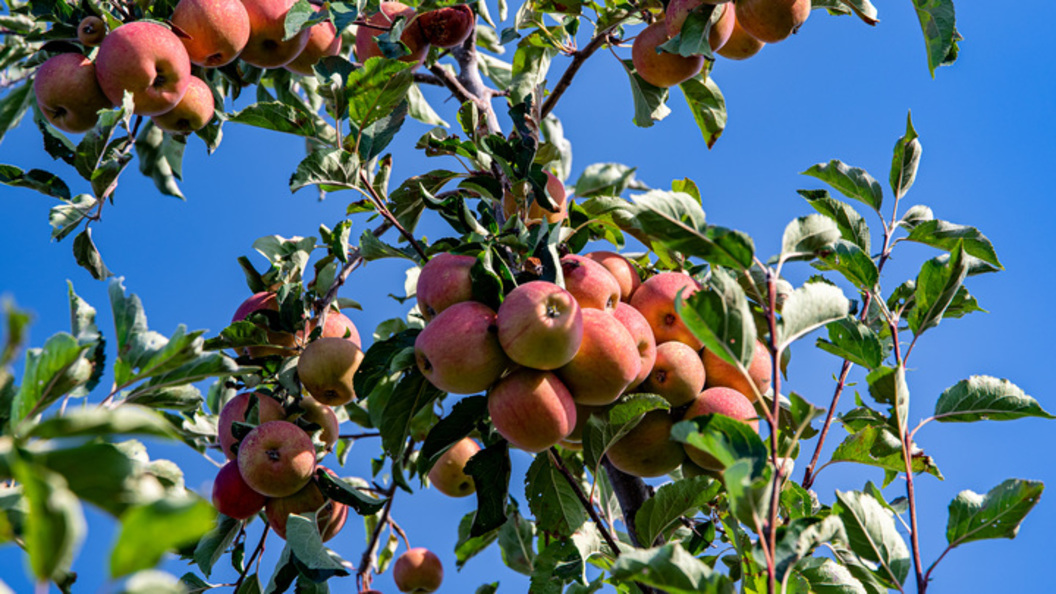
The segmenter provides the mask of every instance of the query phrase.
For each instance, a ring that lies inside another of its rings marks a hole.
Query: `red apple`
[[[171,110],[159,115],[153,116],[152,120],[160,128],[171,133],[187,134],[203,128],[213,117],[215,111],[214,98],[210,87],[200,78],[191,76],[187,90],[180,102]]]
[[[481,449],[477,443],[468,437],[457,442],[445,451],[429,471],[428,476],[431,484],[442,493],[451,497],[462,497],[467,496],[475,492],[473,477],[465,473],[466,462]]]
[[[501,346],[513,362],[536,369],[551,370],[567,364],[574,357],[580,346],[583,334],[583,318],[582,311],[571,293],[552,283],[541,281],[532,281],[519,286],[509,293],[500,307],[497,315],[498,335]]]
[[[113,104],[120,104],[125,90],[132,92],[134,103],[134,114],[150,116],[161,114],[174,108],[184,96],[191,79],[189,56],[180,39],[169,29],[156,23],[145,21],[136,21],[116,28],[105,37],[99,48],[96,60],[96,75],[100,87]]]
[[[392,2],[386,1],[379,4],[380,11],[371,15],[366,18],[366,24],[359,25],[356,32],[355,49],[355,55],[361,63],[372,57],[379,57],[383,55],[375,40],[376,37],[387,32],[396,18],[403,17],[407,23],[399,40],[408,47],[410,53],[401,57],[401,61],[422,64],[428,52],[429,44],[425,38],[421,28],[412,22],[416,13],[414,9],[399,2]]]
[[[706,386],[711,387],[727,387],[738,391],[753,401],[757,400],[759,395],[765,394],[770,386],[772,378],[772,358],[766,345],[761,341],[757,340],[755,346],[752,360],[748,368],[747,378],[734,366],[727,363],[710,351],[704,350],[702,360],[706,373]]]
[[[738,391],[728,388],[718,387],[704,390],[685,412],[683,419],[688,420],[706,414],[720,414],[746,423],[758,434],[758,427],[757,413],[750,400]],[[683,444],[685,450],[690,459],[701,468],[708,470],[722,470],[722,464],[710,454],[687,444]]]
[[[632,296],[631,305],[640,311],[648,322],[653,331],[657,344],[675,340],[682,342],[697,350],[702,349],[703,343],[693,335],[675,311],[675,298],[680,292],[684,301],[701,287],[693,278],[685,274],[676,272],[664,272],[647,279]]]
[[[234,422],[246,422],[249,409],[251,404],[256,407],[257,417],[260,423],[276,420],[281,420],[285,418],[285,412],[281,404],[273,398],[264,394],[255,392],[245,392],[237,395],[227,402],[221,410],[218,416],[218,441],[221,449],[228,459],[233,461],[236,457],[235,446],[238,441],[232,433],[231,427]]]
[[[74,133],[86,132],[94,127],[98,120],[98,111],[113,108],[113,103],[103,92],[97,80],[95,65],[87,58],[79,53],[63,53],[54,56],[45,61],[36,72],[33,82],[33,87],[38,106],[44,116],[51,124],[64,131]]]
[[[287,70],[299,74],[309,76],[314,74],[313,67],[321,58],[328,56],[338,56],[342,45],[342,38],[337,34],[336,27],[329,21],[325,21],[312,26],[309,30],[309,37],[306,46],[296,58],[284,66]],[[317,12],[321,9],[317,6],[312,7]]]
[[[428,11],[419,16],[418,23],[422,29],[424,37],[430,44],[443,48],[451,48],[462,44],[469,36],[473,29],[475,21],[475,16],[471,8],[465,4],[461,4]]]
[[[172,14],[170,22],[188,35],[180,39],[187,50],[191,63],[210,68],[223,66],[233,61],[246,46],[250,35],[250,22],[248,12],[240,0],[179,0]]]
[[[316,456],[313,444],[308,435],[295,424],[285,421],[278,420],[263,423],[251,431],[240,443],[237,460],[240,472],[248,485],[254,490],[269,497],[287,497],[302,489],[311,479],[315,468]]]
[[[440,587],[443,577],[443,567],[438,557],[428,549],[422,548],[414,548],[407,551],[398,557],[393,566],[393,579],[397,587],[401,592],[418,594],[426,594],[436,591]]]
[[[285,39],[285,18],[291,7],[295,4],[296,0],[241,0],[248,14],[250,26],[249,40],[239,56],[247,64],[263,68],[279,68],[291,62],[304,48],[308,41],[309,32],[305,29],[289,40]]]
[[[240,474],[237,463],[229,460],[218,472],[214,480],[212,494],[212,501],[215,508],[221,513],[237,520],[246,520],[264,509],[268,497],[253,490],[245,481]]]
[[[332,406],[339,406],[351,402],[355,397],[353,378],[365,356],[362,350],[352,341],[337,337],[322,337],[307,345],[298,360],[297,369],[300,381],[309,394],[321,403]]]
[[[653,332],[648,322],[640,312],[625,302],[620,302],[613,312],[613,316],[629,331],[636,344],[641,361],[641,368],[638,375],[632,383],[632,387],[641,384],[649,375],[656,361],[657,347]]]
[[[510,365],[510,361],[500,344],[495,312],[482,303],[470,301],[453,304],[442,312],[424,328],[415,341],[415,356],[419,369],[434,386],[445,391],[458,394],[468,394],[484,391],[495,382]]]
[[[664,23],[657,22],[650,25],[638,34],[632,46],[632,59],[636,72],[647,82],[657,87],[664,88],[675,86],[697,75],[704,66],[705,58],[699,55],[687,56],[659,51],[659,46],[670,40]]]
[[[268,499],[265,508],[265,513],[270,527],[279,537],[285,539],[288,515],[295,514],[315,513],[317,525],[323,542],[330,540],[341,530],[347,518],[348,510],[346,505],[332,500],[324,495],[315,480],[311,480],[301,489],[292,495],[285,497]],[[332,476],[337,476],[329,468],[321,467],[324,471]]]
[[[632,294],[642,283],[638,272],[628,259],[617,253],[609,251],[596,251],[583,255],[587,258],[595,261],[604,266],[617,281],[620,288],[620,301],[629,302]]]
[[[687,456],[681,444],[670,439],[670,432],[674,423],[667,410],[655,410],[647,413],[635,427],[610,447],[606,454],[613,466],[628,474],[639,477],[658,477],[669,473],[680,466]]]
[[[418,308],[427,322],[454,303],[473,300],[473,295],[470,271],[477,259],[471,256],[442,253],[434,256],[423,266],[417,281],[416,292]]]
[[[639,387],[639,391],[657,394],[667,399],[673,408],[692,402],[705,387],[705,368],[698,353],[687,345],[676,341],[672,341],[658,345],[655,363],[648,377]]]
[[[583,339],[579,349],[571,361],[557,370],[557,375],[567,387],[576,403],[594,406],[599,406],[612,403],[631,385],[640,372],[641,360],[636,343],[627,329],[612,314],[596,309],[583,309]]]
[[[611,312],[621,300],[621,286],[615,277],[610,273],[606,267],[591,259],[580,255],[570,254],[561,258],[561,262],[566,288],[576,299],[581,307],[598,309]]]
[[[558,377],[551,372],[521,367],[509,374],[493,386],[488,395],[488,408],[495,429],[514,446],[529,452],[540,452],[556,444],[568,436],[576,425],[576,409],[570,393]]]

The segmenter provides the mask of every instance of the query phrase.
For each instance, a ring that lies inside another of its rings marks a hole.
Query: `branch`
[[[362,555],[356,579],[361,590],[370,586],[371,580],[370,573],[373,569],[374,559],[379,542],[381,533],[388,523],[392,505],[396,489],[395,483],[393,483],[386,492],[387,500],[382,510],[381,516],[373,531],[367,548]]]
[[[572,53],[572,61],[561,77],[551,93],[542,106],[540,117],[544,118],[555,109],[557,103],[571,84],[573,79],[588,58],[604,45],[615,27],[610,27],[597,33],[583,49]]]
[[[576,479],[568,469],[561,458],[560,453],[552,446],[548,451],[550,458],[553,463],[561,472],[575,493],[584,508],[588,513],[598,528],[603,538],[613,551],[616,556],[620,556],[621,550],[618,544],[609,532],[606,526],[599,517],[591,501],[586,497]]]
[[[772,410],[769,418],[771,447],[771,463],[774,468],[767,532],[768,543],[765,549],[767,555],[768,593],[773,594],[777,592],[775,551],[777,544],[777,530],[779,506],[779,494],[781,486],[782,474],[777,459],[779,446],[778,435],[778,423],[780,412],[780,368],[781,352],[777,347],[777,296],[775,272],[767,267],[767,282],[768,302],[766,313],[770,336],[769,340],[771,353],[773,400]],[[764,535],[760,533],[760,541]]]
[[[255,549],[246,563],[243,569],[240,573],[239,577],[235,584],[234,591],[238,591],[240,588],[256,558],[263,552],[266,539],[270,529],[269,525],[265,524],[264,528],[259,541]]]

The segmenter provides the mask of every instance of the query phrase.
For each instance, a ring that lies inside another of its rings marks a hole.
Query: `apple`
[[[425,12],[418,17],[418,23],[426,40],[432,45],[443,48],[451,48],[462,44],[469,36],[473,29],[475,22],[475,16],[471,8],[465,4],[439,8]]]
[[[699,55],[687,57],[657,50],[659,46],[667,42],[670,38],[663,22],[657,22],[650,25],[638,34],[632,46],[632,62],[637,73],[647,82],[657,87],[664,88],[675,86],[695,76],[703,69],[705,58]]]
[[[466,437],[456,443],[443,453],[428,473],[429,481],[442,493],[451,497],[462,497],[467,496],[475,492],[475,485],[472,477],[465,473],[465,465],[481,448],[472,438]]]
[[[343,338],[353,343],[358,347],[362,348],[361,338],[357,328],[349,318],[339,311],[335,309],[331,309],[326,317],[326,321],[320,336],[324,338],[334,337],[339,338]],[[298,342],[304,343],[318,325],[318,318],[313,318],[308,321],[306,330],[297,334]]]
[[[619,283],[606,267],[591,259],[580,255],[570,254],[561,258],[561,262],[566,288],[576,299],[581,307],[598,309],[611,312],[621,300],[621,288]]]
[[[239,57],[248,64],[262,68],[276,68],[284,66],[296,58],[307,45],[309,33],[307,29],[290,39],[285,39],[285,18],[291,7],[295,4],[296,0],[241,0],[249,16],[250,30],[248,41]]]
[[[269,330],[266,327],[268,344],[277,345],[273,347],[250,347],[244,351],[251,357],[256,358],[274,355],[287,356],[293,354],[294,350],[298,345],[298,341],[293,334]],[[279,311],[279,305],[276,295],[270,292],[259,292],[245,300],[237,309],[232,318],[232,323],[244,320],[251,314],[258,311]]]
[[[319,440],[324,443],[328,452],[332,450],[339,437],[339,419],[332,408],[305,394],[298,404],[303,411],[301,418],[306,421],[319,426]]]
[[[179,0],[172,14],[170,22],[188,35],[180,38],[192,63],[203,67],[212,68],[223,66],[233,61],[246,46],[250,36],[250,19],[246,8],[240,0]]]
[[[120,104],[126,90],[132,93],[134,102],[134,114],[152,116],[167,112],[176,106],[185,94],[191,78],[189,57],[180,39],[169,29],[156,23],[147,21],[135,21],[118,27],[108,34],[101,43],[96,59],[96,75],[100,87],[113,104]]]
[[[98,120],[98,111],[112,108],[113,104],[103,92],[97,81],[95,65],[86,57],[78,53],[62,53],[49,58],[38,68],[33,81],[33,87],[39,109],[44,116],[51,124],[64,131],[74,133],[86,132],[94,127]]]
[[[321,403],[332,406],[339,406],[349,403],[355,398],[353,377],[365,357],[363,352],[354,342],[338,337],[323,337],[312,342],[304,349],[297,363],[298,376],[303,386],[309,394]]]
[[[571,361],[557,370],[557,375],[567,387],[576,403],[594,406],[599,406],[612,403],[630,386],[640,372],[641,360],[636,343],[627,329],[611,314],[601,310],[584,308],[583,313],[583,338],[579,349]]]
[[[229,460],[234,460],[236,455],[235,445],[239,442],[232,433],[231,427],[234,422],[247,422],[247,414],[250,410],[250,406],[255,406],[259,423],[285,419],[285,412],[281,404],[273,398],[262,393],[256,392],[245,392],[237,395],[227,402],[219,413],[217,422],[218,432],[218,442],[222,451]]]
[[[418,336],[415,342],[415,356],[418,367],[426,378],[436,387],[447,392],[459,394],[468,394],[484,391],[495,382],[510,365],[510,360],[500,345],[496,313],[486,305],[472,300],[453,304],[434,318]]]
[[[583,434],[588,420],[592,414],[597,413],[600,415],[609,408],[606,406],[589,406],[575,403],[576,415],[576,423],[571,433],[563,440],[562,445],[568,443],[577,444],[581,442],[583,438]]]
[[[399,2],[380,2],[380,11],[372,14],[366,18],[365,24],[359,24],[356,31],[355,46],[355,54],[360,62],[366,62],[369,58],[384,56],[376,43],[375,38],[389,31],[395,19],[402,16],[405,20],[405,25],[399,40],[409,49],[409,54],[399,57],[402,62],[415,62],[420,65],[425,59],[428,52],[429,44],[424,35],[421,28],[412,22],[416,13],[414,9]]]
[[[419,310],[426,321],[432,320],[435,316],[454,303],[473,300],[473,295],[470,271],[476,261],[475,257],[446,253],[434,255],[422,268],[416,284],[416,296]]]
[[[628,330],[634,340],[637,347],[641,362],[641,368],[638,375],[632,383],[632,386],[637,386],[647,379],[656,361],[657,347],[653,332],[648,322],[640,312],[625,302],[621,302],[617,306],[612,315]]]
[[[314,75],[313,66],[322,58],[328,56],[337,56],[342,46],[342,39],[337,33],[335,25],[329,21],[325,21],[312,26],[309,30],[308,40],[303,50],[289,63],[284,66],[287,70],[295,73],[308,76]],[[321,7],[313,5],[313,10],[318,12]]]
[[[768,43],[775,43],[785,39],[797,31],[805,22],[809,16],[812,6],[811,0],[739,0],[736,6],[737,20],[745,31],[758,40]]]
[[[264,509],[269,526],[281,538],[286,539],[288,515],[295,514],[315,513],[317,525],[323,542],[330,540],[341,530],[347,520],[348,510],[346,505],[332,500],[324,495],[315,480],[311,480],[305,486],[295,493],[285,497],[268,499]],[[319,467],[332,476],[337,476],[329,468]]]
[[[613,466],[628,474],[639,477],[658,477],[669,473],[680,466],[686,458],[686,454],[681,444],[670,439],[670,432],[674,422],[666,409],[647,412],[637,425],[610,447],[606,454]]]
[[[639,387],[639,391],[657,394],[667,399],[673,408],[691,403],[705,387],[705,368],[698,353],[687,345],[674,341],[658,345],[656,352],[656,361],[648,377]]]
[[[187,90],[180,102],[170,111],[157,115],[151,118],[158,127],[171,133],[189,134],[202,128],[213,118],[215,110],[213,93],[209,86],[200,78],[191,76]]]
[[[400,592],[419,594],[431,593],[439,589],[443,579],[443,567],[438,557],[432,552],[424,548],[412,548],[399,556],[393,566],[393,579]]]
[[[758,53],[766,44],[754,37],[741,26],[736,8],[732,13],[733,19],[733,25],[731,33],[726,43],[716,51],[719,55],[731,60],[743,60],[751,57]]]
[[[726,387],[734,389],[748,397],[752,401],[758,400],[758,396],[767,392],[772,381],[772,358],[766,345],[761,341],[757,340],[755,346],[752,360],[748,368],[748,374],[746,378],[739,369],[723,360],[712,352],[705,350],[702,357],[702,361],[706,372],[706,386],[711,387]]]
[[[509,293],[499,308],[497,316],[498,336],[502,348],[513,362],[536,369],[549,370],[556,369],[570,362],[580,347],[583,336],[583,316],[581,308],[571,293],[555,284],[544,281],[531,281],[519,286]]]
[[[237,463],[229,460],[218,472],[213,482],[212,501],[215,508],[221,513],[237,520],[246,520],[259,512],[264,508],[268,498],[254,490],[247,484],[240,474]]]
[[[246,483],[254,490],[269,497],[287,497],[302,489],[311,479],[315,469],[316,457],[314,446],[308,435],[295,424],[282,420],[264,422],[252,430],[242,441],[239,447],[237,459],[239,470]]]
[[[84,45],[88,47],[94,47],[99,45],[107,34],[107,28],[105,22],[100,18],[96,16],[88,16],[81,20],[77,29],[78,40]]]
[[[514,446],[526,451],[534,453],[543,451],[563,440],[571,433],[576,424],[576,408],[568,389],[554,373],[522,367],[514,371],[495,384],[488,393],[488,410],[496,430]]]
[[[538,224],[544,219],[551,224],[560,222],[567,218],[568,214],[567,193],[565,186],[556,176],[549,171],[544,171],[547,177],[546,190],[557,206],[557,210],[553,212],[546,209],[538,202],[533,200],[525,213],[523,209],[528,200],[524,197],[520,197],[509,191],[504,193],[503,202],[503,208],[504,216],[509,219],[519,212],[526,215],[524,221],[526,225]]]
[[[714,10],[712,24],[709,34],[709,45],[712,51],[718,50],[728,41],[733,29],[734,20],[732,3],[722,4],[709,0],[671,0],[665,12],[665,26],[669,36],[673,37],[681,32],[685,20],[690,13],[698,7],[704,4],[717,4]]]
[[[758,434],[758,427],[757,412],[749,399],[741,393],[732,389],[723,387],[707,388],[697,397],[684,414],[683,419],[688,420],[706,414],[720,414],[746,423]],[[688,444],[683,444],[686,453],[693,462],[700,467],[707,470],[722,470],[722,464],[715,458],[706,452]]]
[[[583,256],[604,266],[616,280],[620,288],[620,301],[629,302],[631,296],[641,283],[640,277],[638,272],[628,259],[617,253],[609,251],[594,251]]]
[[[635,292],[631,299],[631,304],[645,317],[653,331],[657,345],[674,340],[684,343],[698,351],[704,344],[693,335],[675,311],[675,299],[681,290],[683,301],[699,289],[700,285],[691,277],[685,274],[676,272],[662,272],[648,279]]]

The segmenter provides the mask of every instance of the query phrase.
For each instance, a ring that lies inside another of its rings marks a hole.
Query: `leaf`
[[[419,452],[417,464],[418,473],[421,477],[427,475],[433,466],[450,447],[472,433],[481,422],[488,418],[487,403],[487,396],[469,396],[456,403],[449,414],[434,425],[425,440]]]
[[[713,268],[707,287],[682,300],[675,300],[675,311],[696,337],[702,341],[707,350],[731,365],[746,371],[754,355],[757,332],[751,309],[743,290],[730,273],[721,268]]]
[[[157,189],[163,194],[183,199],[183,195],[176,182],[178,179],[182,179],[182,166],[183,154],[186,147],[186,140],[171,134],[166,134],[151,121],[147,122],[136,138],[135,147],[139,163],[140,173],[153,179]]]
[[[869,594],[868,590],[855,578],[847,568],[831,559],[814,557],[810,557],[800,561],[796,567],[796,572],[810,584],[811,592],[818,594]]]
[[[230,122],[245,124],[265,129],[323,140],[325,135],[317,120],[317,115],[306,112],[297,106],[275,101],[262,101],[248,106],[244,109],[228,116]]]
[[[881,564],[885,571],[897,585],[903,583],[910,569],[911,563],[907,546],[899,534],[892,514],[870,495],[859,492],[837,492],[838,506],[836,511],[843,522],[851,549],[863,559]]]
[[[388,146],[399,131],[406,119],[408,112],[408,103],[405,99],[379,119],[363,129],[357,143],[357,151],[361,160],[369,161],[380,155]]]
[[[46,581],[56,578],[69,570],[87,530],[82,507],[77,497],[67,489],[66,483],[61,476],[47,470],[16,459],[12,466],[14,477],[22,486],[22,493],[29,505],[22,536],[30,567],[37,579]]]
[[[40,413],[52,403],[75,388],[88,382],[93,372],[92,365],[84,355],[90,346],[81,344],[69,333],[58,333],[49,338],[42,348],[29,349],[26,354],[25,370],[22,376],[22,383],[11,404],[11,420],[14,424]]]
[[[441,391],[433,386],[421,373],[417,367],[413,367],[401,378],[383,411],[379,428],[384,449],[394,459],[398,459],[403,453],[410,435],[412,418],[441,395]]]
[[[592,523],[586,523],[568,539],[552,540],[535,559],[535,569],[531,577],[529,591],[535,594],[560,593],[567,582],[587,584],[586,566],[590,558],[602,552],[601,538],[596,526]]]
[[[950,504],[946,536],[950,547],[955,547],[968,542],[987,539],[1005,538],[1012,539],[1017,535],[1021,523],[1038,502],[1045,486],[1041,482],[1016,479],[1008,479],[992,489],[984,496],[968,490],[960,492]]]
[[[740,459],[728,465],[722,472],[722,480],[727,490],[729,506],[733,516],[748,526],[762,526],[771,502],[772,489],[770,483],[772,472],[770,467],[756,463],[749,459]]]
[[[166,552],[195,543],[214,527],[216,512],[212,505],[199,497],[166,498],[131,508],[121,518],[121,525],[117,539],[110,556],[110,573],[112,577],[120,577],[140,570],[154,567]]]
[[[300,32],[310,28],[315,25],[329,20],[329,11],[326,9],[316,11],[310,3],[305,0],[297,0],[289,9],[285,16],[284,25],[284,36],[283,41],[288,41],[297,36]]]
[[[907,114],[906,134],[897,140],[894,149],[889,183],[897,199],[903,197],[913,184],[917,173],[922,152],[922,147],[912,123],[911,114]]]
[[[465,465],[465,473],[473,477],[476,488],[477,508],[469,533],[473,537],[482,536],[501,526],[507,519],[506,513],[511,467],[507,442],[499,441],[485,448],[473,456]]]
[[[291,193],[309,185],[319,185],[323,191],[332,191],[357,187],[359,183],[357,176],[361,165],[357,155],[341,149],[328,148],[315,150],[299,163],[289,182]]]
[[[449,127],[451,125],[444,120],[435,111],[428,102],[420,89],[418,84],[414,84],[409,88],[407,96],[408,106],[408,114],[414,119],[428,125],[435,126]]]
[[[791,293],[786,299],[781,312],[779,350],[783,350],[796,340],[814,330],[846,316],[850,307],[849,301],[838,287],[822,282],[808,282]]]
[[[174,437],[171,426],[162,416],[149,409],[133,405],[127,405],[114,409],[94,407],[70,411],[61,416],[56,416],[41,422],[27,433],[27,437],[46,439],[81,436],[128,435],[151,435],[159,437]]]
[[[944,391],[937,401],[934,414],[935,420],[942,422],[972,422],[982,420],[1011,420],[1027,417],[1036,417],[1052,419],[1056,417],[1044,410],[1036,400],[1008,380],[987,376],[973,376],[959,382]]]
[[[536,556],[534,543],[536,531],[534,522],[521,516],[516,505],[511,503],[507,512],[507,522],[498,530],[498,542],[503,561],[506,566],[522,574],[529,575],[533,574]]]
[[[699,75],[684,82],[679,85],[686,99],[688,105],[709,149],[716,143],[726,127],[727,119],[725,100],[721,92],[711,77]]]
[[[871,238],[869,228],[865,220],[851,205],[831,197],[827,190],[798,190],[797,192],[816,210],[821,214],[833,220],[839,229],[842,238],[855,244],[868,254],[871,250]]]
[[[840,231],[833,219],[817,214],[812,214],[794,220],[786,226],[782,240],[781,261],[811,259],[819,252],[831,249],[832,244],[841,237]]]
[[[752,475],[757,476],[766,465],[767,455],[766,447],[760,437],[748,424],[720,414],[708,414],[676,423],[671,430],[671,439],[698,448],[712,455],[724,466],[729,466],[742,459],[750,462]]]
[[[951,253],[961,245],[966,253],[998,268],[1003,270],[1003,266],[999,261],[990,240],[974,227],[959,225],[936,219],[932,219],[918,223],[905,239],[911,241],[922,243]]]
[[[317,469],[316,475],[316,483],[323,495],[333,500],[351,507],[356,513],[362,516],[374,515],[384,507],[386,500],[376,498],[365,494],[347,482],[335,477],[321,469]]]
[[[91,237],[91,229],[87,227],[75,237],[73,245],[73,251],[77,263],[84,268],[97,280],[103,280],[113,275],[104,264],[102,258]]]
[[[49,223],[52,228],[52,238],[60,241],[73,232],[84,219],[92,214],[92,211],[98,203],[97,199],[88,194],[79,194],[69,202],[64,202],[53,207],[49,213]]]
[[[643,503],[634,517],[636,532],[641,543],[646,544],[654,543],[661,536],[682,516],[693,516],[698,508],[705,505],[717,495],[722,484],[706,476],[699,476],[680,480],[661,486],[654,495]]]
[[[0,98],[0,143],[8,131],[17,127],[23,116],[33,103],[32,84],[26,81]]]
[[[871,370],[880,367],[886,357],[886,349],[877,335],[866,325],[850,316],[831,322],[826,326],[828,330],[828,340],[818,337],[816,344],[818,348]]]
[[[819,254],[820,261],[812,264],[817,268],[823,270],[833,270],[838,272],[862,291],[869,291],[876,287],[879,280],[879,270],[872,258],[857,245],[844,239],[837,239],[830,249]]]
[[[802,558],[812,553],[816,547],[834,540],[843,540],[843,525],[837,516],[828,516],[823,519],[816,517],[805,517],[792,520],[777,529],[777,540],[773,555],[773,561],[778,582],[783,582],[787,575]],[[768,563],[766,557],[761,547],[757,545],[753,549],[753,554],[757,562],[764,566]]]
[[[881,468],[893,473],[905,472],[905,463],[900,442],[897,435],[888,427],[868,426],[848,436],[831,455],[832,462],[843,461],[855,462]],[[944,478],[942,474],[931,458],[918,450],[911,453],[913,473],[926,472],[940,479]]]
[[[508,86],[512,105],[524,103],[527,97],[532,96],[536,89],[544,84],[552,59],[558,53],[555,48],[522,43],[518,45],[512,60],[512,77]]]
[[[951,54],[956,55],[956,45],[955,12],[953,0],[913,0],[924,37],[927,53],[928,67],[933,79],[937,68],[950,62]]]
[[[243,526],[242,522],[221,514],[219,514],[214,528],[200,539],[194,550],[193,559],[206,577],[210,576],[214,565],[221,558],[240,532]]]
[[[711,593],[733,594],[735,590],[727,577],[715,572],[703,562],[689,554],[677,543],[670,543],[654,548],[625,550],[617,559],[611,568],[611,574],[614,579],[632,581],[659,588],[672,594]]]
[[[456,561],[456,568],[461,570],[469,560],[490,546],[498,537],[498,529],[494,528],[477,537],[470,534],[476,512],[470,512],[463,517],[459,524],[458,533],[458,538],[454,546],[454,550]]]
[[[174,576],[165,572],[151,569],[138,572],[128,578],[118,594],[187,594],[188,590],[185,584]]]
[[[817,164],[804,171],[803,174],[815,177],[825,182],[849,198],[861,201],[878,212],[882,204],[883,194],[880,184],[863,169],[851,167],[838,160],[833,160],[826,164]]]
[[[915,306],[908,316],[908,325],[916,336],[940,323],[948,306],[953,302],[968,272],[968,266],[965,256],[965,251],[962,246],[957,246],[948,259],[934,258],[925,262],[922,266],[916,281],[914,294]]]
[[[617,163],[595,163],[586,167],[574,185],[574,193],[579,197],[604,196],[619,196],[627,189],[635,185],[635,168]]]
[[[628,75],[631,87],[634,104],[634,115],[633,122],[636,126],[644,128],[651,127],[656,121],[660,121],[667,117],[671,111],[666,104],[669,94],[668,89],[657,87],[645,81],[635,70],[631,60],[621,60]]]
[[[593,474],[597,470],[606,451],[616,442],[637,426],[646,413],[655,410],[670,409],[669,403],[661,397],[651,394],[633,394],[623,398],[606,412],[590,415],[583,433],[583,452],[584,462]]]
[[[549,455],[537,455],[526,473],[525,484],[525,491],[529,506],[535,518],[539,530],[569,536],[589,519],[574,490],[565,477],[554,464]]]
[[[70,200],[71,195],[67,184],[60,178],[54,174],[40,169],[32,169],[26,172],[12,165],[0,164],[0,183],[10,186],[35,190],[43,194],[64,200]]]
[[[368,126],[386,116],[403,101],[413,82],[412,65],[401,61],[379,58],[367,59],[361,68],[349,73],[345,88],[349,95],[348,113],[350,121],[357,129],[362,131]]]
[[[324,581],[334,576],[345,576],[350,574],[351,565],[344,561],[323,544],[314,513],[310,514],[289,514],[287,521],[287,546],[290,550],[301,573],[306,575],[316,581]]]

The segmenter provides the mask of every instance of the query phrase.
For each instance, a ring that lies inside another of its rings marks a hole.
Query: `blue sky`
[[[750,233],[761,257],[778,251],[781,232],[789,221],[812,211],[794,190],[822,186],[797,172],[837,157],[886,181],[894,142],[903,133],[909,109],[924,148],[920,174],[904,205],[929,204],[938,218],[979,227],[992,241],[1007,271],[969,280],[969,288],[988,312],[945,322],[918,343],[910,363],[911,423],[927,416],[940,391],[975,373],[1009,378],[1054,412],[1045,356],[1050,343],[1044,314],[1053,288],[1046,248],[1054,212],[1047,173],[1056,154],[1056,74],[1047,35],[1025,32],[1024,23],[1052,23],[1056,6],[1034,0],[1000,9],[960,0],[957,26],[964,38],[958,63],[928,76],[920,31],[910,2],[882,3],[878,27],[815,11],[798,35],[744,62],[719,61],[712,75],[726,96],[729,114],[728,130],[709,152],[676,90],[669,118],[646,130],[633,127],[630,92],[622,68],[607,51],[589,61],[556,111],[574,148],[573,179],[591,162],[621,162],[638,167],[638,178],[657,188],[688,176],[700,185],[709,221]],[[264,235],[315,235],[321,222],[333,227],[356,194],[333,194],[320,203],[311,189],[291,195],[286,181],[305,150],[297,138],[229,124],[219,151],[210,157],[196,139],[186,151],[183,188],[187,202],[158,195],[150,181],[129,170],[93,234],[107,264],[144,303],[152,328],[168,334],[178,325],[218,332],[248,292],[235,258],[252,254],[251,242]],[[1048,441],[1052,422],[1029,419],[1002,423],[930,425],[917,438],[948,478],[943,483],[925,475],[917,481],[925,565],[943,551],[947,503],[964,488],[983,493],[1008,477],[1029,478],[1056,485],[1056,468]],[[50,242],[47,214],[52,202],[32,192],[0,188],[0,293],[33,311],[32,345],[69,326],[65,281],[101,312],[101,328],[110,328],[105,285],[75,265],[69,242]],[[1056,510],[1049,495],[1035,508],[1016,540],[971,543],[949,554],[934,574],[933,594],[1029,590],[1045,582],[1039,569],[1052,560],[1048,532],[1056,526]],[[495,547],[456,573],[452,548],[459,520],[474,504],[427,492],[398,495],[393,512],[416,546],[428,546],[439,553],[447,571],[444,592],[470,592],[484,582],[501,581],[500,593],[526,591],[527,579],[503,568]],[[384,260],[356,272],[341,294],[364,304],[364,311],[347,312],[366,337],[378,322],[405,312],[385,294],[402,289],[405,263]],[[787,386],[820,406],[827,406],[839,361],[804,342],[796,346]],[[76,175],[44,154],[38,133],[28,120],[0,143],[0,162],[52,169],[72,183]],[[84,591],[109,591],[102,569],[112,534],[110,523],[91,511],[91,534],[78,565]],[[409,122],[392,148],[396,161],[394,180],[447,164],[410,151],[427,126]],[[815,487],[823,501],[832,502],[835,490],[860,489],[866,480],[881,481],[881,472],[843,464],[825,469]],[[187,485],[207,494],[213,466],[185,448],[157,446],[151,455],[178,459],[187,472]],[[932,250],[904,244],[887,270],[887,289],[912,276]],[[29,588],[19,550],[0,547],[0,578],[21,593]],[[362,524],[355,517],[332,544],[345,558],[357,562],[364,547]],[[359,441],[343,474],[364,475],[377,443]],[[527,454],[514,454],[513,493],[522,503]],[[452,122],[455,104],[437,90],[426,94],[445,118]],[[793,264],[787,274],[799,283],[812,271]],[[422,229],[432,240],[442,236],[443,228],[431,221]],[[902,494],[903,482],[897,479],[886,492],[890,499]],[[556,80],[568,59],[558,57],[550,78]],[[274,540],[264,561],[274,560],[282,546]],[[388,574],[375,582],[382,591],[393,591]],[[186,570],[177,561],[165,567],[177,575]],[[844,435],[835,427],[830,451]],[[357,218],[354,234],[369,227]]]

